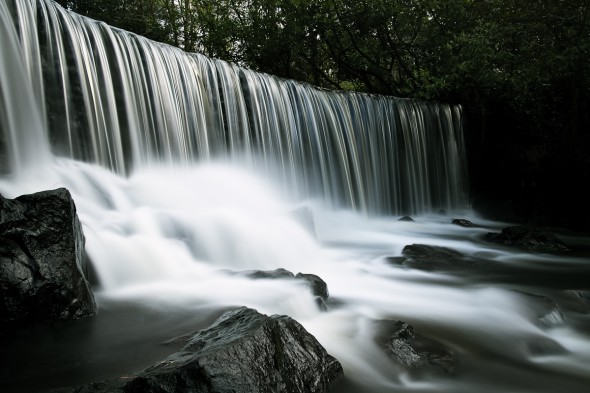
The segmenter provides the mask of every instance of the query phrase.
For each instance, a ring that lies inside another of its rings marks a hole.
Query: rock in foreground
[[[83,318],[95,314],[96,306],[90,286],[85,276],[86,270],[84,247],[84,237],[74,202],[66,189],[60,189],[21,196],[13,200],[0,197],[0,334],[33,325]]]
[[[328,391],[331,384],[343,374],[342,366],[296,321],[286,316],[267,316],[247,307],[224,313],[211,327],[195,333],[181,351],[135,375],[117,380],[90,384],[82,387],[61,389],[54,391],[77,393],[87,392],[166,393],[316,393]]]

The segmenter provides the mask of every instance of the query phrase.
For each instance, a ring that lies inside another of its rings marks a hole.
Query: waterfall
[[[245,305],[266,314],[286,314],[297,320],[344,366],[345,378],[337,393],[361,393],[587,392],[590,372],[588,258],[589,240],[570,236],[568,242],[582,246],[576,254],[561,256],[514,251],[482,240],[488,231],[498,231],[506,224],[485,220],[467,208],[467,180],[461,106],[357,93],[329,91],[182,51],[71,13],[49,0],[0,0],[0,194],[7,197],[66,186],[73,196],[86,240],[85,248],[98,282],[94,289],[99,311],[96,319],[50,328],[19,332],[11,342],[1,342],[0,391],[25,393],[128,376],[166,356],[168,349],[158,343],[208,325],[223,310]],[[407,369],[388,356],[384,340],[391,337],[390,326],[397,320],[406,322],[446,351],[432,353],[437,362],[447,363],[447,351],[457,358],[457,376],[440,369]],[[328,312],[320,311],[311,292],[298,280],[252,280],[237,271],[281,269],[319,275],[329,286]],[[405,245],[424,244],[451,248],[465,255],[459,267],[443,259],[441,271],[399,262]],[[477,223],[471,228],[450,223],[458,215]],[[401,214],[411,214],[415,222],[397,221]]]
[[[3,0],[0,9],[2,21],[2,53],[0,101],[2,156],[10,171],[15,172],[28,165],[40,164],[40,157],[54,155],[97,164],[118,174],[127,175],[137,170],[165,164],[180,167],[213,160],[239,162],[280,180],[285,191],[295,199],[321,198],[332,208],[348,208],[367,213],[412,214],[466,208],[467,182],[460,107],[398,98],[322,90],[309,85],[264,74],[158,43],[67,11],[51,2],[39,0]]]

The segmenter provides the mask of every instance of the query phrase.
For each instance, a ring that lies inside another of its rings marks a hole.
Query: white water
[[[539,301],[520,292],[558,294],[562,302],[573,301],[561,282],[547,288],[526,277],[514,277],[517,283],[505,284],[502,278],[477,278],[407,269],[388,264],[383,257],[399,255],[406,244],[423,243],[451,247],[469,255],[487,254],[489,259],[501,265],[524,264],[531,259],[549,272],[553,258],[540,255],[535,257],[496,249],[478,241],[478,236],[503,225],[471,216],[482,228],[468,229],[450,224],[449,216],[416,216],[417,223],[396,221],[396,217],[371,218],[348,211],[330,211],[314,200],[295,204],[282,199],[278,187],[248,171],[228,164],[204,164],[180,170],[162,167],[138,172],[124,178],[96,166],[59,158],[39,172],[43,179],[32,182],[1,181],[0,190],[6,197],[41,189],[65,186],[72,191],[85,232],[87,251],[102,283],[96,293],[99,304],[143,304],[159,313],[197,313],[205,307],[222,309],[243,304],[267,314],[288,314],[300,322],[343,364],[347,378],[364,391],[461,392],[479,391],[552,392],[558,382],[575,392],[588,381],[590,354],[587,331],[568,324],[569,320],[588,322],[588,311],[566,310],[566,320],[551,314],[542,322],[543,313],[537,312]],[[454,351],[462,363],[457,377],[438,373],[414,376],[391,361],[376,338],[381,320],[406,320],[419,331],[437,338]],[[320,312],[308,290],[296,282],[280,280],[255,280],[227,274],[225,270],[280,269],[317,274],[328,283],[330,294],[329,312]],[[313,211],[317,239],[291,212],[303,203]],[[562,257],[562,262],[584,266],[586,260]],[[548,353],[537,354],[535,346],[548,346]],[[554,352],[553,346],[562,346],[566,350]]]
[[[508,224],[485,221],[474,212],[463,211],[465,184],[460,131],[454,122],[458,109],[383,98],[329,93],[174,50],[67,14],[46,2],[0,0],[2,64],[0,68],[0,128],[7,168],[0,182],[0,193],[7,197],[65,186],[72,192],[85,233],[87,251],[101,283],[96,292],[100,310],[96,325],[102,327],[116,305],[133,304],[152,319],[181,314],[188,319],[206,309],[220,310],[245,304],[267,314],[288,314],[300,322],[343,364],[347,379],[337,391],[364,392],[586,392],[590,375],[589,309],[570,289],[590,290],[590,274],[587,256],[557,257],[510,251],[481,242],[480,236]],[[455,376],[434,372],[415,374],[393,363],[378,340],[383,321],[400,319],[415,325],[416,330],[437,339],[454,352],[461,363]],[[399,256],[405,244],[423,243],[453,248],[469,256],[483,257],[495,265],[493,271],[467,270],[447,274],[409,269],[387,263],[386,256]],[[327,282],[330,293],[329,312],[319,312],[308,289],[294,281],[249,279],[229,274],[226,270],[277,269],[320,275]],[[44,12],[56,66],[41,83],[41,46],[32,44],[39,29],[26,15]],[[59,376],[48,376],[37,384],[47,388],[70,382],[80,366],[66,361]],[[429,214],[440,207],[481,226],[469,229],[449,224],[453,217]],[[97,349],[86,354],[108,363],[129,355]],[[313,213],[313,231],[301,223],[293,211],[303,205]],[[525,293],[552,296],[562,313],[543,310],[544,300]],[[136,52],[153,54],[145,68],[141,60],[122,61]],[[20,7],[20,33],[11,27],[10,11]],[[136,340],[137,347],[151,345],[147,326]],[[416,223],[396,221],[404,210],[411,210]],[[71,55],[60,34],[77,43]],[[571,243],[587,247],[588,239],[569,237]],[[55,89],[62,82],[63,101],[56,100]],[[74,74],[81,79],[77,90],[69,84]],[[117,377],[116,370],[88,376]],[[52,360],[58,354],[36,354]],[[74,57],[76,66],[64,67]]]
[[[10,121],[0,123],[0,155],[5,154],[10,171],[14,173],[47,153],[49,140],[54,154],[97,164],[122,175],[160,165],[191,166],[196,162],[223,159],[281,178],[281,188],[297,198],[322,198],[328,206],[375,213],[417,213],[464,208],[467,202],[467,183],[460,107],[379,96],[325,91],[307,85],[242,68],[197,54],[190,54],[67,12],[44,0],[2,0],[0,15],[6,25],[6,36],[2,40],[2,55],[6,60],[0,67],[0,117]]]

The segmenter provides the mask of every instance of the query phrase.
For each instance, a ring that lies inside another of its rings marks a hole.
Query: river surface
[[[0,386],[1,392],[32,392],[126,375],[141,370],[179,348],[163,342],[179,335],[206,327],[225,310],[245,305],[266,314],[288,314],[302,324],[344,366],[345,378],[334,386],[333,392],[361,393],[410,392],[461,392],[584,393],[590,385],[590,295],[590,246],[589,236],[556,229],[557,235],[573,250],[564,255],[535,254],[485,243],[483,235],[513,224],[490,221],[473,212],[413,216],[414,222],[398,221],[399,216],[371,216],[329,209],[316,200],[294,202],[270,181],[242,168],[221,164],[196,165],[183,169],[153,168],[122,178],[97,166],[58,158],[55,163],[27,178],[0,181],[0,192],[6,197],[65,185],[72,192],[85,233],[87,252],[92,262],[99,313],[94,319],[23,332],[2,347]],[[385,340],[391,320],[409,322],[419,334],[435,340],[454,356],[453,373],[433,366],[424,370],[403,368],[387,354]],[[479,264],[444,272],[416,270],[392,262],[389,257],[400,256],[404,245],[425,244],[449,247],[478,260]],[[327,282],[330,294],[327,313],[319,310],[309,290],[294,280],[253,280],[226,272],[278,268],[319,275]],[[476,226],[468,229],[451,223],[453,218],[469,218]]]

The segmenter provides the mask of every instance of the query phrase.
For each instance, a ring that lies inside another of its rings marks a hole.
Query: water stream
[[[176,349],[161,342],[192,330],[205,327],[225,309],[245,305],[267,314],[287,314],[300,321],[343,366],[346,378],[333,388],[335,392],[373,393],[392,392],[586,392],[590,382],[590,307],[583,291],[590,291],[590,238],[563,230],[557,233],[574,251],[564,256],[525,253],[485,243],[481,236],[511,224],[489,221],[469,209],[460,107],[386,97],[325,91],[175,49],[76,15],[43,0],[0,0],[0,129],[1,195],[8,197],[64,186],[71,190],[86,237],[86,249],[93,266],[99,316],[58,328],[39,328],[23,333],[2,348],[0,387],[1,392],[30,392],[110,378],[138,371]],[[382,338],[393,320],[404,320],[454,353],[457,364],[454,374],[433,368],[422,372],[401,367],[388,356]],[[412,269],[394,264],[387,258],[399,256],[404,246],[416,243],[446,246],[483,261],[483,267],[459,269],[450,273]],[[227,272],[279,268],[320,275],[327,283],[330,293],[327,313],[319,310],[312,295],[300,282],[285,280],[253,280]],[[471,229],[451,224],[452,218],[467,218],[478,225]],[[403,214],[411,214],[415,222],[397,221]]]

